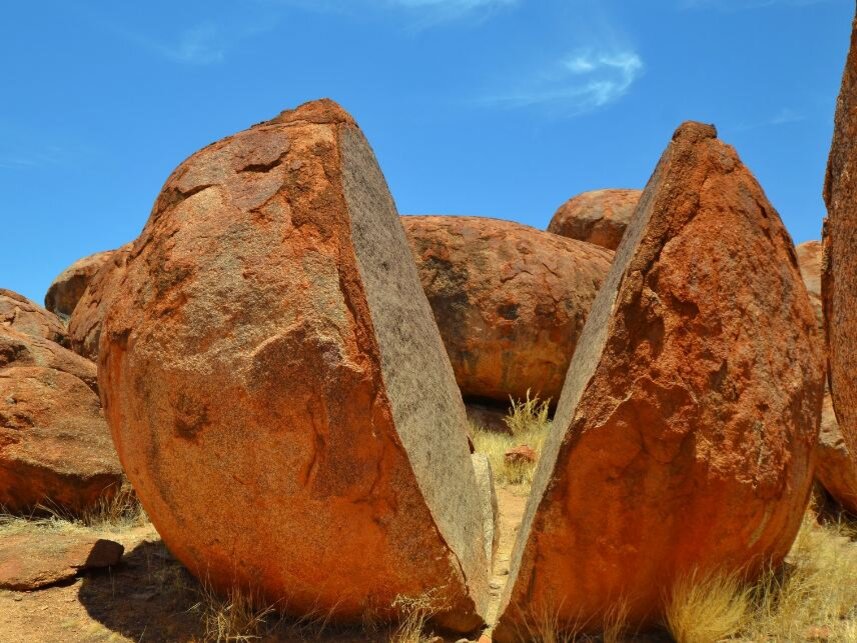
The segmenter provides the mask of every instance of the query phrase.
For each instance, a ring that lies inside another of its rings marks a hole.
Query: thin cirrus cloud
[[[225,44],[219,29],[216,25],[209,23],[203,23],[184,30],[174,41],[156,40],[140,34],[123,30],[123,34],[130,40],[170,61],[190,65],[207,65],[222,62],[225,57]]]
[[[789,7],[803,7],[830,2],[832,0],[679,0],[679,8],[686,9],[713,8],[723,11],[737,11],[747,9],[753,9],[778,6]]]
[[[644,70],[643,61],[637,53],[631,50],[595,51],[586,49],[567,56],[531,81],[507,93],[487,96],[482,102],[491,105],[509,108],[545,107],[563,115],[572,116],[590,112],[614,102],[625,96]]]

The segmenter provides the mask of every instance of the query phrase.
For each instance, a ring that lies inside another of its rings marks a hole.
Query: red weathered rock
[[[796,252],[800,271],[815,313],[820,333],[824,333],[824,322],[821,289],[821,274],[823,262],[823,246],[821,241],[808,241],[796,246]]]
[[[606,189],[581,193],[563,204],[554,215],[548,227],[549,232],[565,237],[595,244],[611,250],[618,248],[642,192],[638,190],[622,189]]]
[[[99,381],[108,421],[128,477],[171,553],[221,591],[234,584],[250,588],[285,612],[347,621],[399,615],[402,597],[434,596],[437,623],[464,632],[483,623],[487,582],[481,499],[467,444],[464,407],[394,205],[372,151],[352,118],[333,102],[319,100],[210,145],[187,159],[168,179],[131,254],[123,278],[104,319],[99,352]]]
[[[69,343],[65,328],[61,320],[55,315],[19,294],[12,291],[0,288],[0,329],[11,328],[19,332],[37,337],[41,337],[65,346]]]
[[[520,445],[511,449],[504,454],[504,459],[507,465],[522,465],[535,463],[537,459],[537,454],[532,448],[527,445]]]
[[[439,216],[406,216],[401,218],[413,251],[423,288],[431,305],[461,391],[465,398],[489,398],[508,404],[510,398],[525,399],[528,393],[557,401],[567,369],[593,300],[609,268],[613,253],[593,245],[564,238],[517,223],[477,217]]]
[[[116,542],[87,535],[41,531],[8,535],[0,540],[0,589],[15,591],[31,591],[73,579],[82,572],[114,566],[120,563],[125,548]]]
[[[105,263],[109,261],[114,251],[105,251],[88,256],[76,261],[57,276],[47,291],[45,298],[45,308],[50,311],[66,317],[71,315],[91,279]]]
[[[0,369],[0,505],[13,512],[27,511],[38,504],[63,508],[74,513],[81,513],[92,508],[102,499],[106,500],[119,491],[124,479],[96,393],[82,380],[67,372],[36,366],[13,366]]]
[[[644,192],[604,286],[596,300],[573,359],[551,431],[544,446],[514,553],[495,640],[518,640],[525,625],[548,613],[563,627],[579,624],[596,631],[623,601],[630,628],[658,623],[671,586],[695,572],[742,573],[750,579],[783,560],[800,526],[809,496],[823,390],[822,352],[811,307],[799,273],[792,242],[761,188],[731,147],[719,141],[712,126],[688,122],[678,129]]]
[[[824,401],[819,439],[816,449],[816,478],[821,485],[840,506],[852,514],[857,515],[857,468],[844,440],[835,416],[831,396],[827,394]]]
[[[12,366],[34,366],[48,368],[66,372],[80,379],[97,394],[97,368],[92,362],[57,344],[41,337],[23,334],[16,331],[10,327],[0,327],[0,370]]]
[[[832,498],[848,511],[857,514],[857,462],[850,455],[838,425],[829,391],[825,395],[818,443],[816,449],[816,479]],[[823,337],[824,329],[823,305],[821,294],[821,273],[823,265],[823,247],[820,241],[809,241],[797,246],[796,251],[801,274],[816,316],[820,333]]]
[[[833,138],[827,170],[824,195],[828,213],[823,232],[824,254],[824,266],[822,278],[822,290],[829,370],[829,384],[836,416],[846,445],[853,459],[857,453],[857,344],[857,139],[857,19],[852,26],[851,44],[844,72],[836,110]]]
[[[79,354],[89,359],[97,359],[100,334],[103,317],[112,300],[113,294],[122,280],[127,262],[131,252],[132,244],[127,244],[112,252],[108,259],[90,279],[86,288],[69,319],[68,328],[70,348]]]

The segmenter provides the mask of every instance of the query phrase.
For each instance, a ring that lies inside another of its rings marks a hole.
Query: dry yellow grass
[[[513,464],[507,463],[504,456],[507,451],[518,446],[527,445],[539,456],[551,426],[548,415],[549,409],[549,400],[542,401],[537,397],[530,398],[529,391],[526,399],[522,401],[511,400],[510,412],[504,420],[510,431],[505,433],[493,431],[472,424],[471,429],[475,450],[487,456],[493,470],[496,484],[505,485],[523,485],[526,489],[530,484],[537,464]]]
[[[816,639],[834,641],[857,641],[857,544],[853,540],[853,528],[843,523],[819,524],[813,512],[809,511],[783,569],[767,574],[753,586],[742,586],[734,577],[711,575],[690,579],[678,585],[667,608],[668,618],[667,628],[679,643],[700,643],[727,639],[746,641],[798,641]]]

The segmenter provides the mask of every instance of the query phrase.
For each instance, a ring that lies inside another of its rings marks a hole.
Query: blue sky
[[[797,242],[819,237],[823,211],[821,192],[836,97],[848,44],[853,0],[211,0],[206,2],[6,2],[0,27],[0,178],[3,251],[0,255],[0,284],[40,301],[55,275],[77,258],[136,238],[166,177],[183,159],[204,145],[315,97],[333,97],[355,116],[371,141],[402,213],[472,214],[511,219],[544,228],[560,203],[578,192],[605,187],[643,187],[677,124],[688,119],[712,122],[754,171]]]

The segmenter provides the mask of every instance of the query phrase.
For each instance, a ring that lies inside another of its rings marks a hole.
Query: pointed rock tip
[[[269,123],[285,124],[299,122],[305,122],[319,124],[331,124],[344,123],[352,125],[356,125],[352,116],[336,102],[328,98],[324,98],[305,103],[294,109],[283,111]]]
[[[707,139],[712,139],[717,138],[717,132],[716,127],[712,124],[707,124],[694,121],[686,121],[677,128],[673,136],[673,141],[686,140],[690,142],[698,142]]]

